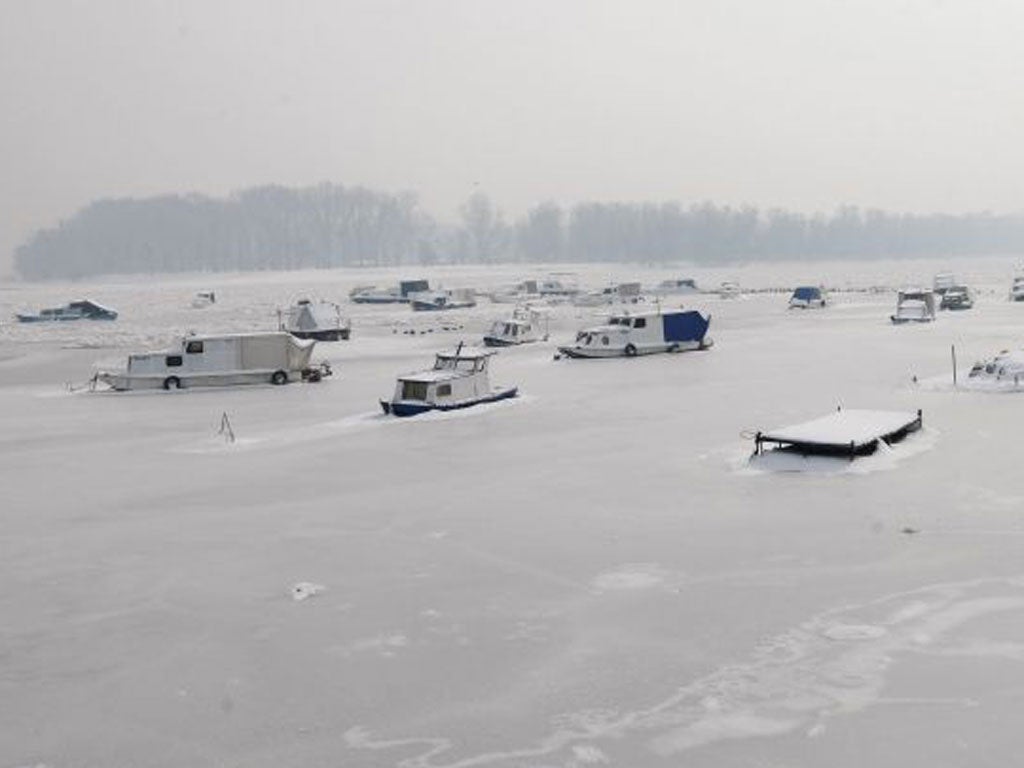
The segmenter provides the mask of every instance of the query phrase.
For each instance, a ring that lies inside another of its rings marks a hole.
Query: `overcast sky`
[[[94,198],[192,191],[220,194],[259,183],[308,184],[323,180],[418,192],[427,209],[451,218],[477,183],[511,216],[540,200],[675,199],[828,211],[843,203],[911,211],[1024,210],[1024,4],[1018,0],[342,0],[279,1],[173,0],[0,0],[0,261],[36,227],[54,224]]]

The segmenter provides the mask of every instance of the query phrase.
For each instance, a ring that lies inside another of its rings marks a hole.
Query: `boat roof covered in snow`
[[[879,440],[887,442],[896,442],[922,426],[922,412],[840,409],[828,415],[802,423],[757,433],[755,437],[755,451],[761,453],[766,442],[782,448],[790,448],[803,453],[814,454],[853,456],[873,453]]]
[[[437,359],[442,360],[474,360],[489,357],[498,353],[495,350],[459,345],[455,350],[447,350],[437,353]]]

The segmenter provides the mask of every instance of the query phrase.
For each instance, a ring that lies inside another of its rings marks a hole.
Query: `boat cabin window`
[[[438,384],[436,391],[436,395],[439,397],[443,397],[450,396],[452,391],[451,384]]]
[[[615,317],[609,318],[609,325],[614,325],[627,324],[628,326],[628,321]]]
[[[186,353],[191,354],[199,354],[203,353],[204,349],[204,345],[202,341],[194,341],[188,341],[186,347]]]
[[[633,322],[633,328],[646,328],[646,318],[636,318]]]
[[[166,367],[178,367],[182,366],[183,362],[182,356],[178,355],[170,355],[165,358],[165,363]]]
[[[427,383],[421,382],[403,381],[402,400],[426,400],[427,394]]]
[[[604,337],[603,335],[601,341],[603,345],[608,345],[609,343],[609,337],[605,335]]]
[[[455,370],[472,372],[483,368],[483,360],[479,360],[474,358],[454,358],[438,357],[435,363],[434,370]]]

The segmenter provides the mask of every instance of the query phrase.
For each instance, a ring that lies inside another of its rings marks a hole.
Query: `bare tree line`
[[[327,183],[305,188],[256,187],[222,199],[193,195],[96,201],[54,227],[38,231],[14,253],[17,271],[27,279],[75,278],[98,274],[319,268],[444,263],[563,262],[713,263],[776,259],[857,258],[1008,253],[1024,251],[1024,214],[911,215],[844,207],[829,215],[702,204],[687,206],[677,203],[580,203],[567,208],[543,202],[509,223],[484,193],[474,193],[462,206],[457,224],[443,224],[421,209],[413,193],[394,194]]]

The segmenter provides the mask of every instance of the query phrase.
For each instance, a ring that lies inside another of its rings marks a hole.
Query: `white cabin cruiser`
[[[825,308],[827,301],[826,296],[822,288],[811,286],[796,287],[788,305],[790,309],[798,308],[802,309],[817,308]]]
[[[495,321],[483,338],[484,346],[493,347],[514,346],[539,341],[546,341],[549,337],[547,325],[548,316],[528,306],[520,306],[514,310],[511,317]]]
[[[896,313],[890,316],[892,324],[919,323],[934,321],[936,316],[935,294],[931,290],[915,289],[902,289],[898,295]]]
[[[440,290],[416,292],[409,294],[409,301],[413,311],[440,311],[476,307],[475,292],[471,289],[453,289],[451,290]]]
[[[392,400],[381,400],[381,406],[384,413],[401,417],[412,416],[430,411],[450,411],[516,397],[518,393],[518,387],[491,387],[487,365],[494,351],[469,348],[461,344],[454,351],[438,353],[432,369],[399,377]]]
[[[340,307],[336,303],[320,301],[314,302],[304,298],[286,310],[279,312],[279,329],[302,339],[313,339],[319,341],[329,341],[348,340],[350,336],[350,322],[342,317]]]
[[[947,288],[942,294],[939,306],[940,310],[960,310],[971,309],[974,304],[974,299],[971,291],[967,286],[959,285],[954,285]]]
[[[311,357],[315,341],[298,339],[286,332],[186,336],[172,348],[162,351],[130,355],[125,370],[98,373],[96,378],[116,390],[173,389],[206,386],[223,386],[265,383],[280,385],[309,377]]]
[[[579,331],[573,345],[559,347],[559,352],[571,358],[633,357],[638,355],[704,349],[709,348],[714,342],[706,335],[711,319],[696,311],[679,309],[617,314],[610,317],[607,324]]]
[[[557,279],[545,279],[538,285],[538,291],[541,296],[547,298],[569,297],[580,293],[580,289],[576,286],[571,284],[565,283]]]

